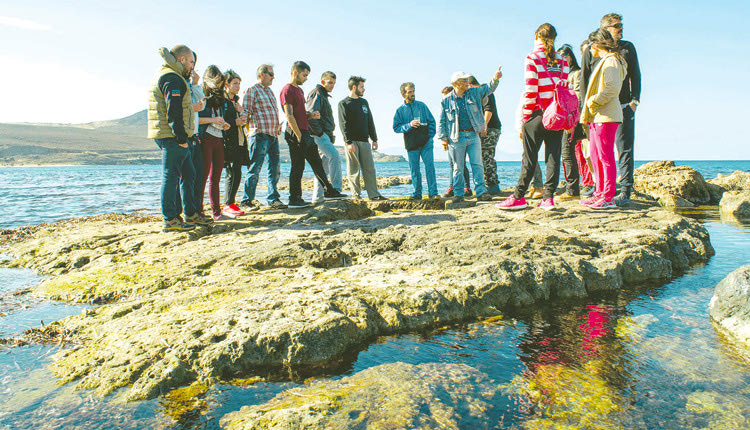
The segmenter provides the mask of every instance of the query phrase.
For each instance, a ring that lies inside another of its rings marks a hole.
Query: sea
[[[312,377],[336,380],[374,366],[390,362],[423,363],[461,363],[487,374],[499,389],[488,400],[490,407],[478,416],[461,416],[459,428],[477,429],[524,428],[566,428],[750,429],[750,350],[737,347],[714,328],[708,316],[708,307],[715,285],[734,269],[750,263],[750,223],[720,216],[716,207],[682,209],[682,214],[700,221],[707,229],[717,255],[669,281],[634,286],[626,290],[516,311],[493,321],[470,321],[423,331],[384,336],[346,356],[340,367]],[[245,386],[217,385],[193,401],[176,401],[166,396],[147,401],[123,402],[118,395],[102,398],[68,384],[61,386],[47,368],[58,346],[40,345],[13,347],[0,345],[0,429],[129,428],[219,429],[219,418],[246,405],[262,404],[283,391],[302,385],[303,381],[271,380]],[[76,217],[115,212],[159,214],[160,165],[130,165],[126,166],[22,167],[0,168],[0,229],[8,229]],[[18,291],[37,285],[44,277],[30,270],[0,268],[0,339],[84,311],[89,307],[14,295]],[[676,161],[695,168],[707,179],[738,170],[750,171],[750,161]],[[518,162],[497,162],[501,189],[515,185],[521,167]],[[376,164],[378,176],[409,175],[408,162]],[[448,187],[448,162],[437,162],[436,166],[440,193]],[[410,195],[411,184],[381,190],[386,197]],[[282,180],[288,176],[289,164],[282,165]]]

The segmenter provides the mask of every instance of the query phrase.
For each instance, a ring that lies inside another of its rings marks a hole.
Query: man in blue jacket
[[[404,134],[404,141],[408,156],[414,193],[411,197],[412,200],[422,200],[422,187],[419,161],[421,157],[424,164],[429,198],[439,198],[435,174],[433,151],[433,138],[436,133],[436,121],[426,105],[422,102],[415,100],[415,85],[411,82],[405,82],[400,87],[401,94],[404,99],[404,104],[399,107],[394,115],[393,126],[394,132]]]
[[[482,100],[495,91],[502,76],[501,67],[499,67],[490,83],[470,88],[468,80],[472,75],[462,72],[455,72],[450,79],[454,90],[443,98],[441,105],[441,116],[438,131],[438,138],[443,141],[444,149],[449,150],[454,161],[453,184],[455,197],[453,201],[463,201],[465,185],[463,174],[466,155],[469,156],[478,201],[488,201],[493,199],[487,192],[484,178],[480,136],[486,129],[486,125],[483,113]]]

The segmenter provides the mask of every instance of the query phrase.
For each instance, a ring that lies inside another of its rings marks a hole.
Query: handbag
[[[559,78],[556,84],[554,82],[554,77],[552,76],[544,63],[541,63],[544,69],[550,77],[554,85],[554,96],[552,101],[548,107],[543,110],[542,121],[544,127],[549,130],[568,130],[573,129],[580,119],[579,102],[577,94],[568,86],[566,82]]]

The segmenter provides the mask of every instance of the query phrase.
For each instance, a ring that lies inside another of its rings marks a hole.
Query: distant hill
[[[146,139],[146,111],[144,110],[116,120],[94,122],[82,124],[42,124],[22,123],[12,124],[0,123],[0,165],[27,165],[52,164],[75,165],[136,164],[158,164],[161,160],[161,155],[153,140]],[[392,161],[404,161],[404,157],[375,152],[375,162]],[[280,151],[282,161],[289,161],[288,146],[281,139]],[[343,147],[338,147],[339,151],[343,156]]]

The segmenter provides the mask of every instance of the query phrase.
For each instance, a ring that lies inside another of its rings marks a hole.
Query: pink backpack
[[[554,97],[550,105],[543,111],[542,122],[544,127],[549,130],[570,130],[574,128],[579,121],[580,117],[578,95],[571,89],[566,82],[558,78],[558,82],[555,84],[554,93]],[[554,83],[554,79],[543,63],[543,67]]]

